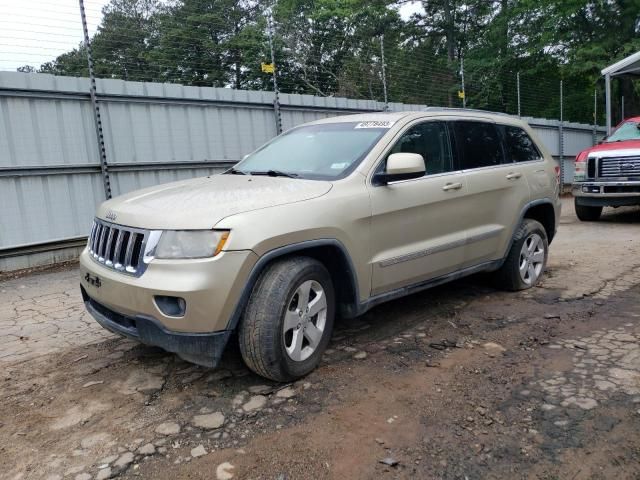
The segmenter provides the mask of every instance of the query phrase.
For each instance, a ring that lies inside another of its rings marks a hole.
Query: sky
[[[54,59],[60,54],[75,48],[83,39],[82,27],[78,0],[0,0],[0,70],[13,70],[26,64],[38,67],[43,63]],[[94,34],[101,18],[101,9],[109,0],[84,0],[90,34]]]
[[[19,66],[29,65],[37,67],[78,46],[83,40],[83,35],[78,0],[0,0],[0,70],[15,71]],[[85,7],[90,35],[94,34],[100,22],[102,8],[110,0],[85,0]],[[413,13],[421,10],[420,2],[404,3],[400,10],[402,17],[407,18]]]

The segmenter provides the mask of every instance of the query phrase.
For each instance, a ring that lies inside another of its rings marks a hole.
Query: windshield
[[[618,127],[605,141],[607,143],[628,140],[640,139],[640,124],[636,122],[631,121],[627,121]]]
[[[335,179],[344,177],[354,169],[389,128],[390,122],[347,122],[311,125],[295,128],[275,139],[244,159],[234,168],[235,172],[254,174],[280,175],[313,179]],[[380,128],[377,124],[384,124],[385,128]]]

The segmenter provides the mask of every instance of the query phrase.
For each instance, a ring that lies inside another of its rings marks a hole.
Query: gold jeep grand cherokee
[[[377,304],[480,271],[494,271],[498,282],[509,291],[534,287],[543,272],[560,213],[558,170],[527,124],[515,118],[470,110],[428,109],[424,112],[380,113],[329,118],[296,127],[269,142],[223,174],[147,188],[105,202],[99,207],[87,246],[81,256],[81,288],[86,307],[102,326],[121,335],[174,352],[184,359],[205,366],[215,367],[233,331],[237,331],[242,357],[252,371],[276,381],[289,381],[309,373],[318,363],[330,339],[335,316],[358,316]]]

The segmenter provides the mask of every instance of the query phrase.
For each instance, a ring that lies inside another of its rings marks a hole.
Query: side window
[[[402,136],[394,146],[390,153],[397,153],[404,152],[421,154],[425,162],[426,175],[448,172],[452,170],[452,155],[448,135],[447,128],[444,122],[435,121],[433,122],[426,122],[413,126],[406,132]]]
[[[523,162],[537,160],[543,158],[533,141],[526,132],[526,131],[521,128],[512,126],[503,126],[505,144],[508,157],[514,162]]]
[[[493,123],[472,121],[457,121],[453,123],[456,141],[456,144],[460,158],[462,169],[471,169],[499,165],[504,163],[504,157],[501,138],[497,129]]]

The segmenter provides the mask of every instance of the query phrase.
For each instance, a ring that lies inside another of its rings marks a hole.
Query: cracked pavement
[[[113,337],[112,334],[98,327],[92,317],[86,312],[80,295],[78,273],[76,269],[34,275],[10,280],[0,283],[0,362],[18,362]]]
[[[0,281],[0,479],[17,479],[178,478],[303,478],[500,478],[573,479],[636,478],[640,469],[640,244],[637,237],[640,209],[610,210],[599,223],[579,223],[566,202],[559,233],[552,245],[547,275],[540,287],[515,294],[492,289],[485,275],[475,276],[375,308],[359,319],[339,322],[321,366],[309,376],[291,385],[277,385],[255,376],[242,365],[237,348],[231,346],[217,371],[194,366],[155,348],[143,346],[103,331],[84,310],[79,291],[76,267]]]

